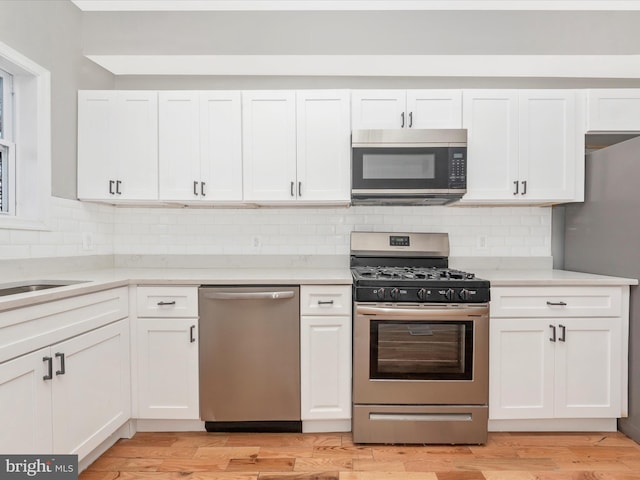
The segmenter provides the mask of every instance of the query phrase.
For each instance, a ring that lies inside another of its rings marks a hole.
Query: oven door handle
[[[406,308],[398,307],[392,308],[365,306],[360,305],[356,306],[355,313],[365,315],[383,315],[387,317],[401,316],[404,317],[408,316],[413,317],[423,317],[426,315],[436,315],[440,317],[452,317],[486,315],[488,314],[488,308],[486,305],[481,307],[477,306],[467,306],[461,305],[458,307],[449,309],[436,307],[432,308]]]

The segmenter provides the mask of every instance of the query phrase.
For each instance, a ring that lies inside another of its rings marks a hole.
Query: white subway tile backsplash
[[[114,238],[114,254],[146,254],[150,249],[155,253],[166,254],[185,249],[180,246],[187,246],[190,253],[206,254],[263,255],[273,254],[280,255],[343,255],[349,253],[349,235],[352,230],[373,231],[420,231],[449,232],[452,256],[550,256],[551,209],[546,207],[353,207],[352,208],[284,209],[273,208],[256,210],[238,209],[190,210],[118,209],[115,213]],[[486,237],[486,247],[479,248],[477,238],[481,235]],[[144,223],[139,222],[141,214],[146,219]]]
[[[450,233],[451,257],[549,257],[551,253],[551,207],[381,207],[360,206],[348,208],[182,209],[162,208],[123,208],[52,198],[50,231],[0,230],[0,259],[103,255],[348,255],[350,231],[421,231]],[[85,231],[91,235],[92,249],[84,250],[82,241]],[[484,246],[479,245],[479,236],[484,237]]]

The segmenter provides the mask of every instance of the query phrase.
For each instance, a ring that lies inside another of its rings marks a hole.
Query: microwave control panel
[[[466,188],[466,148],[449,148],[449,188]]]

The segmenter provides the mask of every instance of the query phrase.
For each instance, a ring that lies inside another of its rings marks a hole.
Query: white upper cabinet
[[[157,92],[141,91],[78,91],[78,198],[89,200],[127,201],[158,200],[158,125]]]
[[[584,194],[584,135],[580,94],[572,90],[496,90],[492,91],[466,91],[463,98],[463,125],[468,131],[467,193],[461,203],[492,203],[538,204],[582,201]]]
[[[256,91],[243,93],[243,146],[244,200],[259,202],[349,202],[350,159],[349,96],[347,91],[322,91]]]
[[[159,196],[161,200],[195,203],[222,201],[242,201],[241,107],[240,94],[236,92],[165,91],[159,93]]]
[[[640,131],[640,89],[593,89],[587,91],[587,131]]]
[[[352,129],[357,130],[363,129],[434,128],[462,128],[462,90],[444,90],[353,90],[352,95]]]
[[[349,94],[345,91],[303,91],[297,92],[297,199],[301,201],[350,201],[350,112]]]
[[[244,175],[244,200],[271,201],[284,201],[295,199],[296,191],[296,160],[295,91],[257,91],[243,93],[243,153]]]

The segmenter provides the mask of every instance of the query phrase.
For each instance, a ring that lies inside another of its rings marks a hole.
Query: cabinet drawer
[[[621,288],[613,287],[584,286],[586,287],[495,287],[491,289],[491,317],[552,317],[556,318],[571,317],[616,317],[621,315],[622,303]]]
[[[352,307],[351,302],[351,286],[347,285],[316,285],[308,286],[302,285],[300,289],[301,307],[301,315],[350,315]]]
[[[137,287],[137,317],[198,317],[198,287],[194,286],[148,286],[148,287]]]

